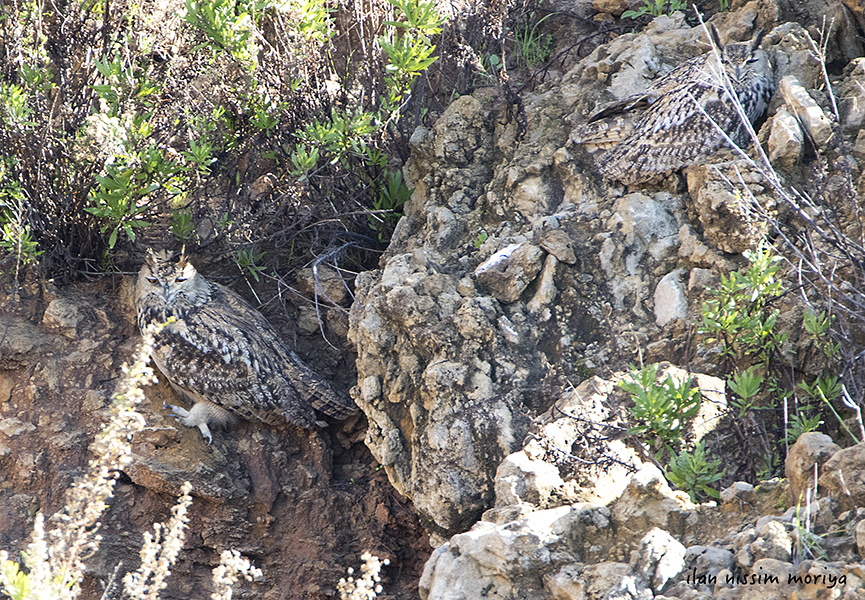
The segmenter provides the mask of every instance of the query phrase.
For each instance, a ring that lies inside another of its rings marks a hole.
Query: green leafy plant
[[[33,237],[30,226],[25,220],[25,199],[22,194],[18,182],[6,180],[0,186],[0,223],[3,227],[0,231],[0,246],[10,255],[16,257],[16,265],[26,266],[37,263],[39,257],[44,251],[38,249],[38,243]],[[4,165],[0,161],[0,181],[5,172]]]
[[[23,224],[17,220],[11,220],[2,224],[2,237],[0,237],[0,246],[10,254],[19,258],[22,265],[37,264],[39,256],[45,251],[38,249],[38,242],[33,239],[29,224]]]
[[[34,110],[28,105],[29,95],[26,89],[14,84],[2,83],[0,86],[0,106],[4,113],[4,122],[16,128],[22,128],[36,125],[29,120]]]
[[[793,548],[793,556],[795,561],[800,561],[806,558],[825,560],[829,560],[828,555],[822,545],[822,540],[827,534],[820,535],[816,534],[811,531],[810,512],[810,497],[811,491],[809,488],[806,503],[806,509],[803,515],[801,509],[801,502],[797,503],[795,514],[793,518],[794,536],[795,544]]]
[[[172,233],[177,239],[185,241],[191,238],[195,232],[195,225],[192,221],[192,211],[188,208],[183,208],[174,211],[172,215],[171,228]]]
[[[367,144],[365,139],[378,129],[372,113],[362,111],[352,114],[334,111],[328,119],[315,119],[301,131],[297,133],[298,140],[313,146],[306,158],[307,163],[310,159],[316,147],[321,148],[325,154],[331,156],[334,162],[340,162],[347,167],[346,157],[350,154],[356,158],[365,159],[367,155]],[[297,160],[303,160],[299,155]]]
[[[775,255],[769,246],[762,244],[757,250],[743,253],[751,263],[746,272],[732,272],[729,277],[723,275],[720,288],[710,291],[711,298],[704,303],[702,309],[702,326],[699,333],[706,335],[706,344],[717,344],[721,355],[729,365],[755,360],[767,364],[772,353],[781,347],[786,340],[786,335],[774,331],[779,310],[770,308],[770,303],[783,292],[782,282],[776,277],[782,259]]]
[[[804,414],[812,406],[806,406],[801,408],[799,414],[795,414],[790,418],[786,432],[786,442],[791,445],[795,443],[802,434],[814,431],[823,423],[820,413],[810,415]]]
[[[472,243],[476,249],[480,249],[483,244],[488,238],[488,233],[485,231],[480,231]]]
[[[387,91],[383,99],[383,111],[390,114],[389,120],[396,117],[401,109],[404,97],[409,91],[415,79],[438,59],[433,54],[435,47],[429,37],[441,33],[441,25],[444,19],[438,12],[434,0],[388,0],[401,14],[405,20],[384,22],[392,30],[377,39],[380,46],[387,53],[389,61],[385,68],[386,72],[385,83]]]
[[[380,190],[378,195],[374,201],[374,208],[375,212],[368,215],[370,227],[378,233],[379,241],[384,242],[390,239],[391,234],[402,214],[402,206],[410,199],[412,192],[403,181],[401,171],[395,171],[388,176],[385,184]]]
[[[335,10],[327,7],[325,3],[320,0],[301,0],[290,3],[290,8],[296,12],[297,17],[294,21],[296,31],[307,40],[322,44],[330,40],[334,34],[334,29],[331,22],[330,16]]]
[[[553,39],[551,34],[542,34],[539,30],[540,25],[547,19],[553,16],[556,13],[549,13],[540,19],[532,25],[526,24],[525,26],[516,28],[515,33],[516,51],[521,63],[530,68],[536,65],[544,63],[549,57],[552,49]],[[530,18],[530,22],[534,20],[535,15],[533,13]]]
[[[704,444],[701,440],[691,454],[685,451],[678,453],[671,450],[671,458],[669,464],[665,469],[666,478],[680,489],[687,492],[693,502],[697,502],[699,492],[711,498],[720,499],[720,492],[713,487],[725,474],[726,469],[719,470],[721,459],[707,460],[706,451]]]
[[[308,174],[317,164],[319,157],[319,151],[317,147],[312,147],[308,152],[305,144],[298,144],[291,154],[291,162],[294,168],[290,172],[292,175],[299,178],[300,182],[307,178]]]
[[[781,457],[772,447],[766,447],[761,454],[759,460],[756,465],[756,475],[757,481],[764,481],[772,478],[777,474],[781,463]]]
[[[132,101],[144,102],[147,98],[159,90],[159,85],[148,78],[145,70],[137,69],[121,55],[117,54],[102,61],[94,58],[94,63],[104,83],[90,86],[107,105],[109,116],[116,117],[120,116],[126,104]]]
[[[216,224],[217,227],[221,229],[226,229],[234,225],[235,221],[231,220],[228,213],[224,213],[219,219]]]
[[[223,51],[229,53],[248,73],[253,73],[257,67],[257,47],[253,35],[254,23],[252,15],[254,4],[240,0],[186,0],[186,12],[183,19],[206,34],[210,41],[210,47],[217,52]]]
[[[111,229],[108,244],[110,248],[114,248],[121,228],[133,242],[135,238],[134,229],[149,225],[149,223],[137,217],[147,210],[148,206],[139,204],[139,199],[145,197],[151,192],[158,188],[158,184],[152,183],[139,187],[134,168],[129,168],[121,171],[111,166],[106,176],[96,176],[98,186],[91,191],[91,201],[96,205],[84,209],[97,217],[106,218],[107,222],[102,229],[103,233]]]
[[[234,258],[235,264],[243,271],[248,271],[255,281],[259,282],[259,274],[266,270],[266,268],[257,264],[265,255],[265,252],[257,252],[252,248],[245,248],[237,252]]]
[[[274,101],[269,98],[266,98],[259,102],[257,101],[253,103],[253,114],[250,119],[251,124],[261,132],[268,133],[274,130],[279,123],[279,119],[278,115],[280,111],[279,103]]]
[[[829,359],[836,357],[840,350],[840,343],[836,343],[827,338],[833,319],[824,312],[818,314],[810,308],[805,311],[803,318],[803,324],[810,338],[815,345],[822,350],[825,356]]]
[[[812,384],[805,382],[800,382],[798,388],[802,393],[816,401],[821,405],[827,406],[844,429],[852,438],[858,444],[860,439],[851,431],[846,422],[834,407],[833,402],[837,401],[842,396],[843,390],[840,380],[837,376],[822,375],[816,378]]]
[[[621,18],[628,18],[633,19],[638,18],[644,15],[648,15],[655,17],[666,14],[670,14],[676,11],[682,11],[687,9],[689,3],[685,0],[645,0],[644,5],[635,10],[629,10],[625,11],[621,14]]]
[[[733,406],[739,409],[739,418],[744,417],[745,413],[752,407],[763,384],[765,377],[755,365],[742,372],[734,374],[731,380],[727,380],[727,385],[737,397],[732,400]]]
[[[619,382],[620,387],[630,394],[635,404],[629,411],[641,424],[629,429],[629,433],[640,434],[653,433],[665,444],[681,438],[686,422],[697,414],[700,408],[701,398],[698,388],[692,387],[690,377],[681,382],[669,375],[661,386],[656,383],[658,363],[638,370],[632,364],[630,375],[631,381],[623,380]]]
[[[190,139],[189,144],[189,150],[180,152],[185,159],[194,164],[197,171],[200,175],[206,175],[210,173],[210,165],[217,161],[213,156],[214,150],[214,146],[205,139],[198,140]]]

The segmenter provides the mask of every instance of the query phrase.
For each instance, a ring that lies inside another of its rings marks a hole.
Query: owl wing
[[[280,370],[278,355],[274,356],[268,342],[269,332],[247,314],[238,314],[218,308],[219,303],[211,303],[188,311],[185,316],[163,329],[155,338],[156,351],[161,354],[160,367],[171,381],[197,401],[205,400],[232,411],[247,420],[260,421],[273,425],[281,423],[287,418],[299,426],[308,428],[314,426],[315,418],[312,409],[302,401]]]
[[[630,136],[638,122],[649,108],[682,85],[683,80],[694,68],[702,68],[705,57],[697,57],[686,62],[654,81],[646,91],[612,103],[593,115],[585,125],[571,134],[571,142],[588,146],[590,150],[599,149],[610,149]]]
[[[331,386],[304,364],[296,354],[287,348],[283,348],[290,359],[285,364],[285,368],[290,378],[302,395],[311,400],[313,408],[337,419],[344,419],[358,412],[359,408],[348,394],[340,393]]]
[[[701,157],[709,155],[727,144],[716,128],[713,120],[725,131],[735,133],[741,125],[738,116],[721,90],[711,84],[691,83],[670,92],[647,109],[640,120],[635,124],[629,136],[601,158],[597,167],[607,179],[616,180],[628,185],[658,181],[669,173],[689,165]]]
[[[214,284],[216,291],[233,310],[226,311],[227,318],[237,318],[245,323],[245,328],[233,323],[232,329],[241,330],[239,334],[245,336],[243,347],[256,348],[257,364],[256,372],[266,380],[260,383],[266,387],[267,396],[278,399],[276,403],[289,419],[303,427],[312,427],[315,422],[313,408],[338,419],[345,419],[359,410],[348,394],[338,391],[306,365],[297,355],[286,346],[279,335],[269,322],[238,295],[230,289]]]

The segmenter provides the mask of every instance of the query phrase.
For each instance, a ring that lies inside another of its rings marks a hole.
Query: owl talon
[[[197,427],[206,441],[208,446],[212,444],[212,435],[205,419],[201,419],[199,414],[196,414],[195,406],[190,412],[179,406],[164,404],[163,408],[171,411],[174,418],[181,424],[187,427]]]

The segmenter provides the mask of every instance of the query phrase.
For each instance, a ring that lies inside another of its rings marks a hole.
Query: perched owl
[[[311,428],[316,424],[315,409],[337,418],[346,418],[359,410],[348,395],[338,392],[313,372],[286,346],[270,323],[233,291],[200,275],[184,254],[178,262],[171,262],[169,253],[149,251],[138,277],[135,298],[138,324],[142,332],[151,323],[164,324],[173,316],[173,321],[155,335],[152,356],[157,366],[176,390],[195,403],[190,410],[169,406],[183,425],[198,427],[208,444],[213,440],[208,424],[223,424],[232,422],[236,416],[273,425],[289,421],[300,427]]]
[[[591,149],[610,149],[598,160],[598,169],[605,178],[628,185],[657,182],[669,173],[692,164],[728,145],[712,120],[739,146],[748,145],[747,133],[729,95],[724,91],[721,69],[725,72],[751,124],[765,111],[774,90],[773,72],[766,53],[759,48],[764,32],[759,29],[751,41],[723,46],[714,27],[710,25],[709,29],[715,45],[721,50],[719,63],[714,52],[689,60],[659,79],[645,92],[617,102],[594,115],[587,124],[573,133],[570,139]]]

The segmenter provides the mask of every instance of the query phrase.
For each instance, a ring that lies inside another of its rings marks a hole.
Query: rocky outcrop
[[[357,351],[357,379],[352,394],[366,417],[310,433],[241,425],[241,436],[223,432],[212,447],[203,447],[196,432],[179,430],[160,408],[175,397],[165,382],[149,392],[148,427],[133,440],[135,455],[105,521],[105,542],[87,577],[92,598],[119,558],[135,565],[140,533],[164,517],[182,480],[195,485],[189,553],[178,568],[188,576],[168,590],[173,597],[200,598],[219,549],[230,547],[254,556],[268,579],[245,590],[263,597],[331,597],[345,565],[363,550],[375,550],[411,575],[434,545],[419,588],[429,600],[488,597],[554,599],[681,598],[862,598],[865,539],[861,446],[838,451],[832,441],[806,438],[794,447],[788,466],[790,482],[734,483],[721,491],[721,506],[698,505],[671,487],[653,460],[654,443],[629,434],[628,400],[617,386],[628,363],[668,361],[691,367],[705,400],[689,434],[709,441],[727,409],[724,383],[710,376],[719,367],[717,354],[690,351],[688,333],[706,296],[768,230],[750,209],[755,201],[770,216],[785,212],[750,161],[727,150],[655,187],[629,189],[605,183],[596,174],[593,157],[569,142],[570,132],[598,108],[639,91],[681,62],[708,50],[703,33],[678,12],[599,46],[567,72],[520,94],[521,104],[505,107],[480,94],[458,98],[434,124],[414,131],[405,177],[414,192],[377,270],[357,275],[349,317],[345,313],[350,295],[339,277],[323,268],[301,273],[297,287],[318,303],[300,307],[289,331],[314,348],[320,334],[351,341]],[[86,461],[86,448],[104,418],[115,375],[137,337],[128,314],[98,299],[105,290],[92,288],[86,300],[51,290],[31,289],[21,310],[2,315],[0,391],[0,509],[4,547],[21,549],[38,509],[51,512]],[[769,31],[764,41],[781,86],[758,133],[772,163],[791,182],[809,182],[802,158],[816,147],[831,154],[845,135],[855,158],[865,158],[865,62],[860,58],[846,66],[837,83],[840,123],[835,125],[818,63],[806,35],[837,2],[734,1],[734,10],[712,18],[726,40],[749,39],[757,26]],[[862,52],[852,24],[862,11],[840,12],[829,48],[831,61],[846,62]],[[322,352],[332,378],[350,380],[354,376],[338,353]],[[822,470],[813,503],[794,505],[813,485],[813,465]],[[636,3],[603,1],[596,8],[618,15]],[[801,368],[808,354],[794,354],[794,339],[786,358]],[[666,364],[664,372],[683,379],[685,371]],[[846,168],[863,183],[858,166],[845,161]],[[405,499],[420,513],[423,532]]]
[[[549,508],[550,494],[538,493],[563,485],[551,456],[533,459],[531,468],[513,468],[518,453],[503,463],[497,478],[497,503],[470,531],[456,535],[432,553],[419,584],[423,600],[467,600],[480,597],[527,598],[550,600],[616,600],[655,599],[706,600],[719,597],[729,600],[826,598],[861,599],[865,583],[865,565],[862,561],[865,509],[848,509],[835,499],[831,486],[808,506],[800,505],[783,510],[790,491],[787,483],[776,479],[755,487],[740,481],[722,492],[723,503],[692,504],[684,493],[672,491],[661,472],[651,464],[643,464],[620,494],[608,504],[569,502]],[[821,469],[828,479],[837,464],[852,478],[854,471],[865,468],[860,446],[837,451]],[[793,460],[789,468],[791,478],[805,478],[814,471],[808,461]],[[813,442],[803,438],[791,451],[791,456],[805,455]],[[515,488],[529,493],[514,494]]]
[[[463,97],[452,105],[438,121],[434,130],[418,129],[412,138],[413,157],[406,171],[415,190],[380,271],[359,275],[349,335],[359,350],[356,401],[371,421],[366,442],[396,488],[411,498],[433,532],[447,534],[468,528],[493,501],[493,475],[500,461],[522,445],[549,364],[576,348],[583,348],[597,337],[597,286],[581,273],[593,272],[594,257],[587,254],[586,233],[562,224],[575,216],[572,211],[540,219],[562,196],[540,174],[549,174],[555,141],[545,140],[542,155],[532,158],[532,165],[502,169],[507,140],[515,137],[514,127],[493,133],[496,122],[473,97]],[[538,115],[548,131],[563,113],[552,98],[545,99],[550,114]],[[503,221],[504,207],[492,195],[510,198],[508,210],[514,221]],[[537,319],[552,325],[547,332],[533,326]]]

